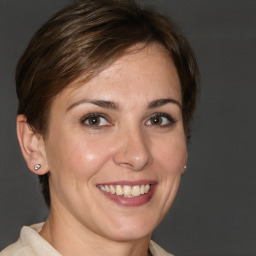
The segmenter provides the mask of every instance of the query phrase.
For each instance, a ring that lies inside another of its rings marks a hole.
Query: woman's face
[[[165,50],[159,45],[155,44],[123,56],[97,76],[82,86],[72,85],[65,89],[54,99],[50,113],[49,134],[45,141],[45,152],[47,165],[50,171],[51,215],[61,214],[63,220],[77,230],[96,233],[101,236],[120,241],[137,239],[149,236],[165,215],[170,207],[175,197],[187,158],[186,144],[183,126],[181,106],[181,87],[175,66]]]

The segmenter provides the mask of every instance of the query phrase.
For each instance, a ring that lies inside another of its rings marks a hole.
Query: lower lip
[[[141,206],[149,202],[151,199],[156,188],[156,185],[151,185],[151,189],[148,192],[148,193],[135,197],[129,197],[119,196],[115,194],[110,194],[112,193],[106,192],[101,190],[101,191],[105,196],[119,205],[126,207],[136,207]]]

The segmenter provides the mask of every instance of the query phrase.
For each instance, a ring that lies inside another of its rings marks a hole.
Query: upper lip
[[[135,181],[125,180],[120,180],[118,181],[108,182],[98,183],[98,185],[126,185],[133,186],[140,185],[138,186],[143,185],[149,184],[153,185],[158,183],[154,180],[139,180]]]

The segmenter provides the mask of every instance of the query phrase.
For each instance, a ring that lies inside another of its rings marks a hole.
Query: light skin
[[[133,46],[131,50],[135,50],[121,57],[97,76],[81,86],[72,84],[59,93],[53,101],[50,113],[48,135],[44,138],[40,135],[33,132],[26,123],[26,116],[20,115],[17,119],[17,129],[18,137],[24,157],[30,170],[40,175],[49,172],[49,179],[51,198],[51,208],[50,215],[40,234],[63,255],[105,255],[115,256],[148,255],[148,246],[152,232],[167,213],[175,197],[187,158],[186,138],[184,132],[181,107],[182,103],[180,82],[173,62],[163,47],[156,43],[138,50],[138,46]],[[100,189],[100,185],[120,184],[129,184],[148,183],[153,184],[150,198],[143,197],[139,200],[127,199],[123,201],[113,200]],[[38,163],[42,166],[38,171],[34,171],[34,165]]]

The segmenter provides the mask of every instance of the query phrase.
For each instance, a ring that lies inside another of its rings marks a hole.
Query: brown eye
[[[153,126],[166,127],[171,126],[174,122],[175,124],[175,120],[169,115],[164,113],[159,113],[152,115],[146,123],[147,126]]]
[[[82,123],[87,126],[90,127],[97,127],[110,125],[110,124],[106,119],[106,118],[98,114],[92,114],[88,115],[82,119]]]
[[[88,125],[90,125],[95,126],[100,124],[100,117],[96,116],[94,117],[89,117],[86,123],[88,123]]]
[[[160,115],[156,115],[152,117],[151,116],[150,121],[152,125],[161,125],[162,123],[162,117]]]

